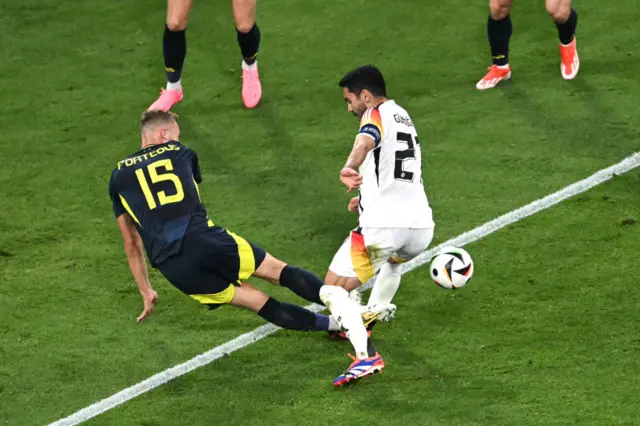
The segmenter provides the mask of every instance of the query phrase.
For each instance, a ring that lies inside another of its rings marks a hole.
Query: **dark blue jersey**
[[[109,185],[109,192],[116,217],[128,213],[135,222],[144,244],[150,262],[154,266],[181,251],[183,239],[188,233],[205,229],[214,225],[208,220],[206,211],[200,200],[198,184],[202,181],[197,154],[192,150],[176,141],[172,141],[165,144],[150,146],[120,161],[112,173]]]

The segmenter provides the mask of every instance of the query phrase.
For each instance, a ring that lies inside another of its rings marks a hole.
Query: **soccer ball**
[[[439,286],[446,289],[456,289],[465,286],[472,277],[474,270],[474,264],[468,252],[461,248],[451,246],[441,249],[431,261],[430,266],[430,274],[433,281]]]

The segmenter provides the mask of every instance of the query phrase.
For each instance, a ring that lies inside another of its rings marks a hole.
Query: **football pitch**
[[[393,5],[381,0],[349,2],[258,0],[258,20],[263,36],[260,63],[264,94],[260,108],[243,110],[240,98],[240,60],[228,1],[195,3],[189,29],[184,101],[178,105],[183,142],[198,152],[203,173],[202,198],[215,222],[270,250],[274,255],[323,275],[336,249],[357,221],[345,208],[350,197],[337,179],[358,124],[347,112],[337,81],[347,69],[373,62],[385,75],[390,96],[410,112],[422,142],[425,184],[436,220],[435,245],[584,178],[640,150],[637,94],[640,90],[636,7],[632,2],[606,6],[593,0],[576,3],[581,72],[569,83],[560,78],[556,31],[541,2],[515,2],[511,61],[514,80],[483,94],[473,87],[488,65],[485,2],[407,0]],[[396,299],[396,321],[376,327],[374,338],[387,366],[383,374],[346,389],[332,389],[331,382],[348,364],[349,343],[329,342],[324,334],[280,331],[87,421],[88,425],[322,425],[331,424],[466,425],[637,424],[637,391],[640,385],[637,272],[640,232],[640,171],[633,170],[466,246],[476,262],[475,277],[466,288],[450,293],[431,284],[425,267],[406,274]],[[161,299],[153,315],[144,324],[134,322],[143,305],[127,266],[107,192],[108,177],[115,163],[139,147],[137,120],[164,83],[160,41],[166,3],[157,1],[118,2],[43,0],[2,0],[0,23],[3,27],[1,96],[0,239],[0,425],[45,425],[265,324],[253,314],[224,307],[211,313],[174,289],[154,270],[150,278]],[[285,289],[255,283],[281,300],[306,304]]]

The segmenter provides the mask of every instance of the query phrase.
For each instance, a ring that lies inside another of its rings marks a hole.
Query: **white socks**
[[[242,69],[244,70],[253,71],[257,69],[257,59],[253,64],[249,65],[243,60],[242,63]]]
[[[341,326],[340,325],[335,318],[331,315],[329,315],[329,322],[328,331],[339,331],[341,330]]]
[[[381,268],[376,279],[368,302],[368,306],[371,307],[376,305],[381,306],[389,304],[391,302],[399,287],[401,279],[401,275],[399,270],[400,264],[392,264],[385,262]]]
[[[332,315],[341,327],[346,330],[346,334],[353,346],[358,359],[363,359],[368,358],[367,344],[368,340],[367,332],[361,317],[359,306],[349,298],[349,293],[343,288],[338,286],[324,285],[320,290],[320,298],[330,311]]]
[[[171,82],[167,82],[166,90],[181,90],[182,88],[181,83],[181,79],[176,82],[172,83]]]

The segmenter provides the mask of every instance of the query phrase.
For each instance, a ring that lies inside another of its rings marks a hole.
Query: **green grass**
[[[400,307],[394,324],[376,328],[377,345],[389,364],[383,375],[344,390],[331,390],[329,382],[347,362],[348,344],[327,342],[323,335],[282,332],[144,396],[89,423],[97,425],[117,425],[130,418],[141,425],[228,423],[232,424],[356,424],[368,424],[383,421],[393,424],[594,424],[632,424],[636,418],[633,388],[638,385],[636,352],[640,347],[640,340],[628,327],[637,320],[636,306],[640,298],[628,274],[612,274],[612,269],[629,270],[635,267],[640,227],[622,224],[637,203],[640,173],[622,178],[469,246],[475,257],[478,273],[469,287],[457,292],[443,291],[428,283],[424,269],[410,273],[396,299]],[[501,270],[494,269],[495,259],[504,259]]]
[[[263,38],[260,63],[265,95],[260,109],[243,110],[239,94],[239,62],[229,2],[197,2],[190,23],[184,102],[179,106],[184,142],[198,151],[204,175],[203,198],[213,219],[290,262],[322,274],[356,218],[345,212],[349,198],[336,178],[358,125],[343,103],[336,81],[351,67],[372,61],[386,74],[390,95],[409,110],[422,139],[426,183],[436,222],[436,242],[440,242],[616,162],[640,148],[637,115],[639,55],[630,47],[640,43],[631,3],[607,10],[594,0],[578,3],[581,73],[573,83],[560,79],[555,31],[541,4],[518,3],[514,9],[513,81],[498,90],[480,93],[473,88],[487,64],[486,5],[456,0],[445,4],[411,0],[392,6],[381,0],[336,3],[260,0],[259,17]],[[626,218],[638,218],[639,176],[636,171],[469,246],[478,268],[470,287],[452,294],[429,284],[424,269],[409,273],[398,296],[398,320],[377,330],[378,345],[389,365],[384,374],[349,390],[333,391],[329,382],[346,366],[348,346],[326,342],[323,335],[282,332],[92,420],[90,424],[139,425],[212,424],[369,424],[374,421],[392,424],[632,424],[638,379],[637,292],[638,225],[621,225]],[[165,3],[148,0],[132,2],[4,0],[0,20],[3,30],[0,116],[2,165],[0,172],[0,424],[37,425],[53,421],[264,323],[258,317],[226,308],[212,313],[198,307],[153,271],[151,280],[160,294],[160,305],[148,323],[134,323],[142,304],[129,273],[107,194],[107,180],[115,162],[138,148],[137,118],[163,84],[160,41]],[[283,289],[262,286],[280,299],[301,302]]]

